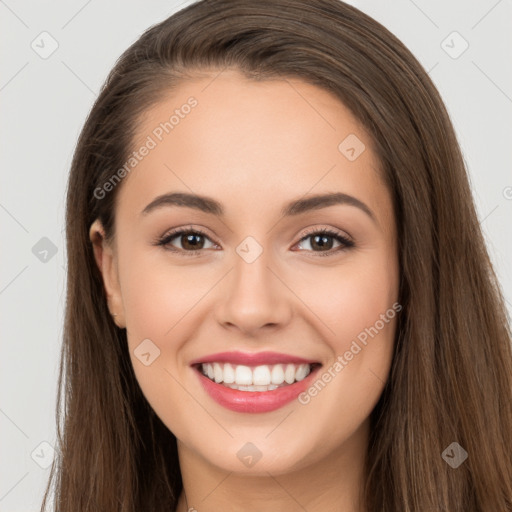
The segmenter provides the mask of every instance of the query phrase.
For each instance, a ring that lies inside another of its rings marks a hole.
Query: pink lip
[[[307,389],[311,384],[321,365],[314,367],[308,376],[302,380],[289,385],[283,386],[271,391],[263,391],[257,392],[243,391],[232,389],[221,384],[216,383],[203,374],[199,368],[195,366],[195,371],[198,376],[203,387],[210,397],[222,406],[232,411],[248,413],[260,413],[269,412],[280,408],[296,399],[298,395]]]
[[[232,351],[230,352],[224,352],[213,354],[199,358],[191,362],[190,365],[196,365],[202,363],[220,362],[233,364],[250,366],[269,365],[284,363],[305,364],[311,364],[319,362],[317,361],[304,359],[299,357],[270,351],[253,353],[249,353],[237,351]]]

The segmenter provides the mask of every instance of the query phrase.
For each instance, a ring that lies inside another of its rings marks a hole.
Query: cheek
[[[139,336],[163,340],[173,338],[173,330],[187,323],[189,313],[192,317],[194,307],[215,283],[215,276],[197,266],[177,265],[164,257],[160,256],[157,261],[149,255],[143,253],[139,255],[134,254],[121,269],[122,293],[128,332],[134,337]]]
[[[199,417],[203,419],[199,426],[208,424],[208,418],[203,418],[204,411],[192,399],[187,387],[183,385],[190,377],[191,370],[183,363],[181,349],[194,335],[198,326],[198,312],[201,299],[216,280],[214,275],[207,275],[193,266],[177,266],[161,256],[157,262],[150,251],[133,251],[119,267],[130,355],[136,378],[143,393],[153,409],[171,431],[181,439],[188,439],[190,424],[187,418]],[[149,365],[144,364],[143,353],[149,353]],[[144,345],[144,350],[138,350]]]
[[[331,358],[320,372],[317,378],[302,397],[300,403],[311,411],[313,416],[324,419],[334,437],[340,436],[339,427],[344,424],[343,434],[355,429],[371,412],[383,390],[391,364],[397,320],[401,308],[398,302],[398,264],[390,252],[381,251],[355,258],[335,271],[331,270],[331,279],[322,281],[324,285],[321,294],[318,287],[312,288],[313,282],[304,284],[303,293],[308,289],[318,291],[308,296],[313,308],[320,312],[321,319],[330,328],[326,340],[330,345]]]
[[[300,283],[300,288],[298,293],[310,309],[316,313],[324,326],[323,331],[336,355],[341,354],[350,349],[353,339],[364,339],[366,331],[377,323],[377,329],[383,333],[380,339],[392,336],[388,327],[393,323],[389,318],[389,313],[383,324],[382,319],[391,308],[391,316],[396,316],[392,306],[398,299],[398,273],[396,261],[383,252],[375,252],[371,254],[357,255],[338,266],[324,269],[319,272],[304,273]]]

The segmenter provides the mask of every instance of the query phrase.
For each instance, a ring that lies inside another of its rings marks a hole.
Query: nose
[[[272,260],[265,251],[254,261],[248,262],[235,254],[234,266],[224,280],[224,284],[219,293],[220,297],[217,304],[216,315],[217,320],[224,328],[233,330],[237,329],[247,336],[258,336],[258,332],[264,330],[266,334],[269,329],[280,329],[287,325],[292,315],[291,292],[273,268]]]

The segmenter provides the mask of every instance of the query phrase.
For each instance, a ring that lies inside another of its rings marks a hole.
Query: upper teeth
[[[202,372],[217,383],[233,384],[240,385],[259,385],[266,386],[271,384],[278,385],[285,383],[290,384],[296,381],[303,380],[310,372],[310,364],[287,364],[263,365],[252,368],[244,365],[233,365],[229,363],[202,363]]]

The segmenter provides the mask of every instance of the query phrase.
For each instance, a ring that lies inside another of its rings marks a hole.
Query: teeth
[[[292,384],[294,382],[295,378],[295,372],[296,374],[295,368],[293,364],[288,364],[286,367],[284,374],[284,378],[285,380],[288,384]]]
[[[225,365],[224,363],[223,374],[223,382],[226,384],[233,384],[235,381],[235,372],[231,364],[227,363]]]
[[[223,381],[223,369],[220,364],[216,363],[213,364],[214,379],[216,383],[219,383]]]
[[[298,381],[303,380],[309,373],[309,365],[300,365],[295,374],[295,379]]]
[[[235,366],[235,383],[239,385],[249,385],[253,384],[253,376],[250,367],[245,366],[241,365]]]
[[[279,387],[279,386],[273,384],[266,386],[261,385],[239,386],[234,384],[230,384],[226,387],[243,391],[270,391],[275,389]]]
[[[258,366],[253,370],[252,377],[252,383],[255,385],[261,385],[265,386],[271,384],[271,375],[270,370],[268,366]]]
[[[253,368],[245,365],[233,365],[229,363],[214,363],[202,363],[202,373],[217,383],[222,383],[228,387],[245,391],[263,391],[272,390],[283,385],[288,385],[302,380],[310,373],[311,369],[310,364],[290,364],[262,365]]]
[[[284,374],[283,365],[279,364],[276,364],[272,369],[271,376],[271,380],[273,384],[281,384],[283,383],[285,378]]]

